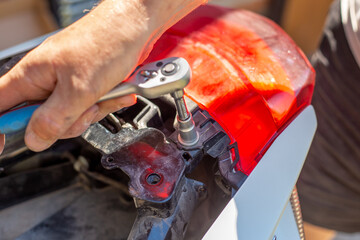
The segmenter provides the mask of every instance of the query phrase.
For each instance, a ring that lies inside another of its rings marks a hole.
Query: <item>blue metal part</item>
[[[0,116],[0,133],[3,134],[9,134],[13,133],[18,132],[26,128],[27,124],[28,124],[33,113],[40,105],[41,104],[33,104],[35,105],[30,105],[26,106],[6,112]]]

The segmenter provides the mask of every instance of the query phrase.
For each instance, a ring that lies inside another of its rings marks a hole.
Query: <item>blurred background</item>
[[[68,25],[75,21],[91,10],[98,0],[0,0],[0,51],[7,48],[56,30],[60,28]],[[307,55],[311,54],[315,49],[320,38],[322,29],[326,15],[332,0],[228,0],[210,0],[209,3],[235,8],[242,8],[257,12],[270,18],[283,27]]]

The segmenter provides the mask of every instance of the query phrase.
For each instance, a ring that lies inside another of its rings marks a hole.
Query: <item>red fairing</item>
[[[256,14],[242,10],[233,10],[207,5],[199,8],[168,30],[157,42],[147,61],[153,61],[168,57],[183,57],[190,63],[193,74],[190,84],[185,90],[187,95],[210,113],[216,121],[220,123],[234,142],[238,144],[240,159],[235,168],[249,175],[268,147],[285,125],[306,106],[310,104],[314,86],[315,72],[302,52],[283,30],[270,20]]]

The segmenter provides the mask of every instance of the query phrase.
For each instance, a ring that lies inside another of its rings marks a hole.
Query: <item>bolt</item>
[[[153,174],[149,174],[146,179],[146,180],[149,185],[158,185],[156,184],[160,183],[161,179],[161,176],[160,175],[156,173],[151,173]]]

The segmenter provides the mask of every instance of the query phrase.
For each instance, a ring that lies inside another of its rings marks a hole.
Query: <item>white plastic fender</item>
[[[206,234],[203,239],[210,240],[226,239],[227,240],[237,239],[244,240],[261,240],[272,239],[288,202],[290,195],[299,175],[311,144],[317,125],[315,113],[312,106],[308,106],[292,121],[276,139],[255,168],[238,191],[227,205]],[[298,236],[293,236],[292,240],[300,238]],[[286,228],[282,223],[282,228]]]

